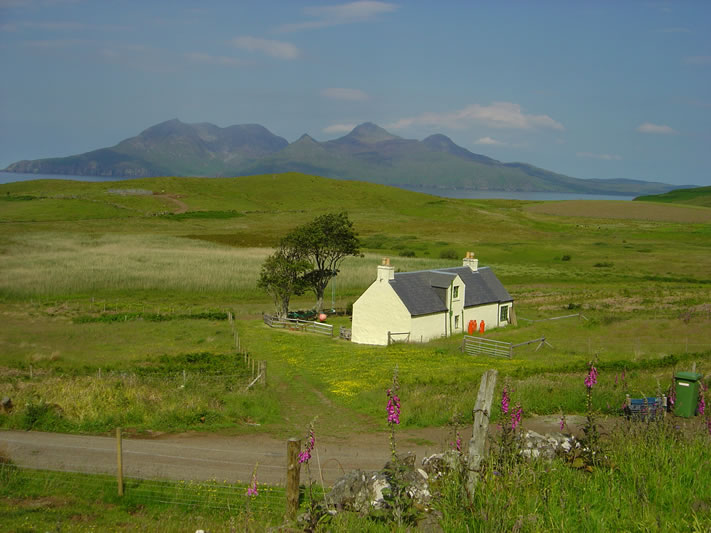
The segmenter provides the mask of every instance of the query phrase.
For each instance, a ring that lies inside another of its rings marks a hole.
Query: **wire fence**
[[[158,504],[172,506],[177,505],[197,509],[208,509],[235,512],[242,510],[259,511],[277,515],[284,514],[286,507],[286,490],[284,486],[257,484],[257,495],[248,495],[249,484],[224,482],[213,480],[200,481],[186,480],[164,480],[135,477],[123,478],[123,496],[119,496],[116,476],[68,470],[59,471],[55,470],[37,469],[30,466],[5,463],[0,465],[0,485],[4,486],[3,491],[46,496],[58,494],[87,495],[98,496],[105,501],[115,501],[119,499],[132,504]]]

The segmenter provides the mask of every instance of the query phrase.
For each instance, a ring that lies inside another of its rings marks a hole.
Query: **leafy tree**
[[[317,298],[316,309],[318,313],[322,310],[324,292],[330,280],[338,274],[341,262],[348,256],[356,256],[360,254],[360,244],[347,212],[325,214],[317,217],[312,221],[295,229],[284,238],[283,244],[298,252],[312,263],[311,270],[304,273],[303,278],[308,288],[313,291]]]
[[[260,273],[257,286],[273,295],[277,315],[281,318],[286,317],[289,309],[290,296],[303,294],[307,287],[304,275],[312,266],[299,250],[286,246],[282,242],[276,252],[268,257],[263,264]]]

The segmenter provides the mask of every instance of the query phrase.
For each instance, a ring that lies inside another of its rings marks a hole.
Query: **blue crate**
[[[647,398],[630,398],[624,410],[628,419],[654,420],[663,415],[665,408],[663,404],[662,398],[649,397]]]

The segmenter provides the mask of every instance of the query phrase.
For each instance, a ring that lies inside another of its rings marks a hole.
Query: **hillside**
[[[642,196],[635,198],[636,201],[668,203],[675,203],[711,207],[711,186],[703,187],[689,189],[677,189],[663,194]]]
[[[587,193],[592,194],[653,194],[666,192],[675,187],[667,184],[630,180],[582,180],[545,170],[523,162],[504,163],[484,155],[476,154],[457,145],[445,135],[434,134],[421,141],[398,137],[372,123],[363,123],[344,136],[330,141],[320,142],[305,134],[292,144],[259,125],[238,125],[221,128],[208,123],[186,124],[175,119],[154,126],[114,146],[68,157],[16,162],[5,169],[10,172],[118,177],[161,176],[196,176],[213,177],[298,172],[345,180],[359,180],[402,187],[422,187],[472,190]]]

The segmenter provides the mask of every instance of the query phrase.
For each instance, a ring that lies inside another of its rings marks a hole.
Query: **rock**
[[[368,486],[368,482],[371,475],[359,470],[355,470],[348,473],[336,482],[328,494],[327,502],[338,510],[349,510],[364,513],[368,511],[370,507],[370,500]]]
[[[559,433],[542,435],[533,431],[527,431],[523,437],[522,449],[521,454],[527,458],[536,458],[540,457],[545,459],[550,460],[559,455],[567,454],[572,448],[579,447],[579,444],[574,437],[564,435]]]
[[[406,496],[415,508],[421,510],[428,510],[432,497],[428,483],[429,474],[423,469],[415,468],[415,455],[402,456],[398,462],[389,461],[381,471],[369,473],[358,470],[349,472],[335,483],[326,498],[326,505],[339,511],[344,510],[367,514],[372,511],[388,510],[392,508],[394,486],[402,488],[401,496]]]
[[[422,465],[425,473],[433,479],[438,479],[446,473],[453,471],[463,472],[466,465],[466,458],[462,453],[456,450],[449,450],[445,452],[434,454],[430,456],[423,458]]]
[[[0,403],[1,408],[4,413],[8,413],[12,412],[14,406],[13,405],[12,400],[8,397],[3,397],[1,402]]]

